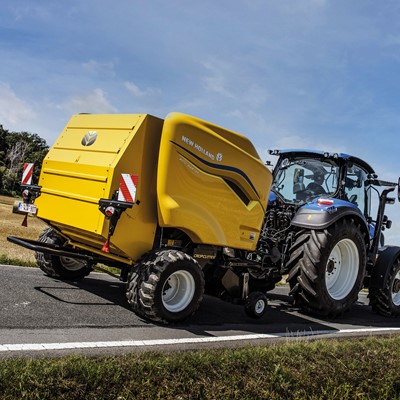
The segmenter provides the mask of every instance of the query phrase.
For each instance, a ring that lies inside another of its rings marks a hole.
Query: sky
[[[171,111],[183,112],[212,122],[245,135],[253,142],[263,160],[268,159],[267,150],[271,148],[303,148],[348,153],[364,159],[373,166],[381,179],[396,181],[400,174],[399,150],[400,112],[400,2],[396,0],[163,0],[71,0],[65,1],[43,0],[3,0],[0,13],[0,123],[7,130],[35,132],[51,145],[74,113],[147,113],[163,118]],[[388,207],[388,215],[394,220],[393,229],[386,234],[400,243],[400,204]]]

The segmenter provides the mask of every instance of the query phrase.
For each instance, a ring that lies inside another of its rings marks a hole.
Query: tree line
[[[37,184],[39,177],[41,164],[49,149],[45,140],[35,133],[24,132],[11,132],[4,128],[0,124],[0,194],[5,195],[16,196],[21,194],[20,182],[22,177],[23,165],[26,162],[35,164],[32,183]]]

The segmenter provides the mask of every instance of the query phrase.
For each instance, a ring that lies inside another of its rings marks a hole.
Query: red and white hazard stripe
[[[32,179],[34,163],[24,163],[24,165],[22,179],[21,183],[24,184],[30,185],[32,181]]]
[[[136,198],[136,189],[138,181],[138,175],[134,174],[121,174],[119,186],[118,199],[118,201],[121,201],[134,203]]]

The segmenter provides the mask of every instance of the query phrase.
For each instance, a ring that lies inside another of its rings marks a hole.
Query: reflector
[[[331,199],[319,198],[321,199],[317,199],[319,200],[317,201],[319,205],[333,205],[334,203],[335,202]]]
[[[111,217],[115,212],[115,208],[111,206],[110,206],[108,207],[107,207],[105,211],[105,215],[108,217]]]

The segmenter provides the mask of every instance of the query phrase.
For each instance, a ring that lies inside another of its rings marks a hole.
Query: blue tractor
[[[387,316],[400,316],[400,246],[385,246],[383,231],[390,228],[392,223],[385,214],[385,205],[395,203],[395,198],[388,195],[397,188],[397,196],[400,202],[399,182],[395,183],[379,180],[372,167],[364,161],[351,155],[301,150],[270,150],[271,154],[279,157],[273,172],[274,178],[262,232],[257,251],[246,255],[247,259],[259,264],[261,268],[251,270],[249,284],[261,292],[268,290],[285,275],[295,302],[302,310],[323,316],[335,317],[348,310],[357,299],[361,288],[368,288],[370,304],[375,312]],[[372,212],[372,199],[374,193],[379,202]]]

